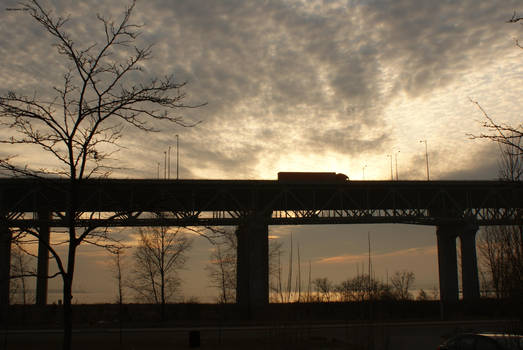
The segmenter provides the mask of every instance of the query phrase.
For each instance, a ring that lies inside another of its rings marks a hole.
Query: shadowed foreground
[[[461,332],[498,331],[506,332],[513,329],[518,324],[508,321],[491,320],[487,321],[408,322],[387,323],[329,324],[270,325],[258,326],[188,327],[124,329],[104,328],[79,329],[73,333],[73,348],[78,350],[97,349],[188,349],[196,347],[203,349],[302,349],[306,350],[323,349],[369,349],[384,350],[435,349],[445,339]],[[59,348],[62,335],[60,330],[19,330],[1,334],[7,349],[32,349],[47,350]],[[198,336],[199,343],[190,344],[190,332]]]
[[[262,310],[246,310],[233,304],[169,304],[166,311],[167,321],[160,321],[160,310],[157,305],[131,304],[119,306],[114,304],[98,305],[74,305],[74,320],[73,349],[188,349],[191,331],[194,346],[199,341],[202,349],[346,349],[435,349],[444,339],[457,333],[478,331],[499,332],[523,332],[521,317],[521,301],[480,300],[474,303],[461,302],[445,308],[442,314],[439,301],[336,303],[312,303],[270,304]],[[55,349],[60,347],[62,340],[60,308],[54,305],[44,307],[30,306],[10,306],[9,311],[9,323],[1,325],[1,349]]]

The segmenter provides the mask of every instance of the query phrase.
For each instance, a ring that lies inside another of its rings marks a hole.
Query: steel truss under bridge
[[[367,223],[395,223],[437,225],[472,219],[479,225],[520,225],[523,221],[523,184],[519,182],[497,181],[359,181],[337,182],[306,182],[251,180],[135,180],[102,179],[81,181],[76,185],[78,198],[77,207],[83,214],[75,221],[78,227],[101,226],[216,226],[237,225],[250,215],[263,215],[269,225],[342,224]],[[3,224],[9,227],[38,227],[43,221],[53,227],[66,227],[68,221],[65,216],[70,190],[70,183],[65,180],[5,179],[0,179],[0,208]]]

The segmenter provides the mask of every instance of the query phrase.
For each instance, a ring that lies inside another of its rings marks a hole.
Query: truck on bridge
[[[332,172],[278,172],[278,181],[287,181],[310,182],[344,182],[349,181],[349,177],[345,174]]]

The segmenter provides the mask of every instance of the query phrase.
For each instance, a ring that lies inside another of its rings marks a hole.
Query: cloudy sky
[[[144,65],[143,79],[171,74],[188,84],[185,90],[188,104],[207,103],[203,108],[176,111],[188,121],[202,121],[196,128],[182,128],[162,125],[161,133],[145,134],[127,130],[118,157],[123,169],[114,173],[113,177],[136,178],[156,178],[166,150],[171,146],[174,153],[176,133],[180,141],[180,178],[274,179],[278,171],[334,171],[344,173],[354,180],[362,179],[364,166],[366,180],[390,178],[391,155],[396,158],[399,179],[425,179],[425,146],[419,140],[427,140],[431,179],[493,179],[497,177],[497,148],[485,142],[471,140],[468,134],[479,134],[482,115],[470,100],[478,101],[496,120],[513,124],[521,122],[519,99],[522,82],[522,50],[516,48],[515,41],[523,31],[520,25],[506,23],[514,11],[523,10],[519,1],[474,0],[454,1],[407,0],[387,1],[228,0],[224,1],[188,0],[138,0],[132,20],[143,25],[139,45],[153,44],[153,58]],[[275,227],[270,232],[287,241],[291,231],[302,247],[303,259],[312,261],[315,276],[328,275],[337,281],[355,272],[356,263],[367,250],[367,232],[371,232],[379,271],[417,268],[418,282],[426,289],[437,277],[433,227],[390,226],[369,226]],[[59,86],[65,67],[48,36],[24,13],[2,10],[0,16],[1,93],[12,90],[31,95],[36,91],[41,95],[47,95],[53,86]],[[57,13],[70,15],[67,27],[73,39],[82,47],[101,40],[102,28],[96,18],[96,12],[118,19],[128,1],[93,0],[89,1],[59,0],[45,3]],[[195,245],[191,266],[188,270],[188,290],[200,290],[206,283],[190,276],[201,275],[210,247],[203,241]],[[0,157],[16,154],[20,162],[44,166],[49,162],[38,152],[2,147]],[[16,8],[17,1],[1,0],[2,8]],[[324,247],[316,242],[319,234],[328,236]],[[101,264],[103,259],[90,256]]]

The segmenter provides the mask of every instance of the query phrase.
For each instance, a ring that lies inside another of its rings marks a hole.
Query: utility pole
[[[428,151],[427,140],[420,140],[420,143],[425,143],[425,149],[426,165],[427,181],[430,181],[429,172],[429,166]]]
[[[393,175],[393,159],[391,154],[386,156],[390,158],[390,172],[391,180],[394,180]]]
[[[167,153],[168,152],[164,151],[164,179],[168,178],[167,177]]]
[[[364,165],[362,169],[362,179],[365,180],[365,169],[367,166],[368,165]]]
[[[170,179],[170,154],[171,146],[169,146],[168,149],[168,158],[167,165],[168,163],[167,168],[167,179]]]
[[[176,163],[176,172],[177,176],[176,179],[179,180],[179,135],[175,135],[176,137],[176,150],[177,154]]]
[[[399,149],[397,152],[396,150],[395,157],[395,164],[396,176],[396,180],[397,182],[399,178],[398,175],[398,166],[397,157],[398,153],[400,153]]]

